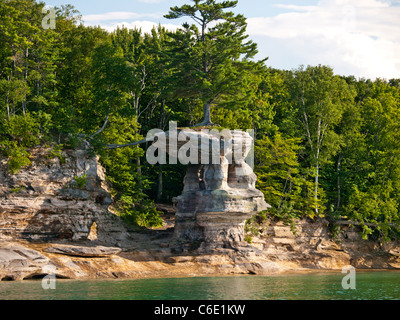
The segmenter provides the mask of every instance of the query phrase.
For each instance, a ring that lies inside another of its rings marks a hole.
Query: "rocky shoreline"
[[[297,221],[295,230],[279,221],[267,220],[255,227],[257,232],[239,234],[243,229],[242,222],[231,225],[223,222],[225,232],[221,242],[210,242],[215,230],[208,226],[208,231],[202,241],[191,241],[176,237],[174,208],[168,207],[165,211],[171,211],[164,215],[165,227],[157,230],[129,231],[119,218],[109,210],[112,201],[105,179],[105,174],[96,157],[89,157],[86,150],[64,151],[61,158],[48,158],[49,150],[43,148],[32,151],[32,165],[15,175],[9,175],[4,158],[0,163],[0,281],[37,279],[46,276],[51,269],[59,279],[126,279],[254,274],[259,275],[328,270],[341,270],[344,266],[351,265],[358,269],[400,269],[400,247],[398,242],[382,243],[362,240],[357,226],[342,226],[342,231],[334,240],[331,236],[328,221],[321,219],[316,221],[308,220]],[[85,177],[84,189],[77,183],[77,177]],[[233,236],[237,237],[232,241],[226,241]]]
[[[356,229],[345,231],[336,240],[332,240],[327,232],[325,222],[299,221],[297,225],[298,232],[296,237],[289,227],[277,222],[271,223],[265,227],[264,235],[253,239],[252,245],[243,242],[241,247],[212,249],[200,248],[192,250],[189,243],[186,247],[173,247],[173,230],[164,230],[140,233],[131,233],[131,238],[120,248],[96,241],[87,241],[75,242],[63,241],[48,243],[40,243],[23,240],[11,242],[0,242],[0,281],[40,279],[50,273],[46,270],[51,270],[57,278],[82,280],[97,279],[133,279],[206,276],[253,275],[263,275],[340,270],[345,266],[351,265],[360,270],[388,269],[393,270],[400,269],[400,255],[398,243],[381,244],[361,239]]]

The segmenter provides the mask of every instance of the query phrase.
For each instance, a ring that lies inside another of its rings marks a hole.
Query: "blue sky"
[[[331,66],[337,74],[369,78],[400,78],[400,0],[244,0],[240,0],[235,12],[244,14],[248,19],[248,32],[250,37],[259,44],[259,58],[269,57],[268,64],[272,67],[284,69],[293,69],[303,65],[313,65],[322,64]],[[149,31],[154,24],[160,23],[171,29],[179,27],[184,20],[168,20],[163,17],[171,6],[179,6],[190,1],[187,0],[60,0],[44,0],[47,5],[58,6],[69,3],[73,5],[82,13],[85,25],[99,25],[111,31],[118,26],[141,27],[143,31]]]
[[[59,6],[67,3],[72,4],[84,15],[95,14],[99,14],[108,12],[123,11],[135,12],[143,14],[150,13],[157,13],[161,16],[167,12],[171,6],[178,6],[190,2],[186,0],[105,0],[43,0],[47,5]],[[245,14],[246,17],[256,17],[261,15],[268,15],[272,16],[284,11],[284,10],[275,6],[281,4],[291,4],[295,2],[302,5],[310,5],[318,2],[314,0],[288,0],[284,1],[280,0],[240,0],[238,5],[236,11]]]

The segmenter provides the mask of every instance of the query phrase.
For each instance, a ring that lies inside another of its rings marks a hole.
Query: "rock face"
[[[45,250],[45,252],[52,253],[60,254],[69,256],[86,257],[104,257],[112,255],[116,255],[122,251],[120,248],[116,248],[100,246],[91,247],[85,246],[60,245],[56,245]]]
[[[209,250],[187,248],[180,252],[176,252],[175,248],[164,248],[159,244],[172,241],[173,232],[157,240],[157,232],[148,234],[138,233],[132,234],[134,245],[122,249],[95,245],[89,241],[65,245],[47,243],[17,242],[0,242],[0,280],[10,280],[37,279],[53,273],[57,278],[70,279],[117,279],[198,276],[215,276],[249,274],[266,275],[317,270],[335,270],[339,276],[343,267],[351,265],[358,269],[400,269],[400,247],[398,241],[382,244],[378,242],[362,240],[358,229],[345,228],[337,239],[332,239],[329,234],[328,222],[323,220],[314,221],[306,220],[297,221],[296,226],[297,235],[293,234],[291,227],[277,221],[269,220],[258,226],[262,232],[258,237],[253,236],[252,246],[236,248],[217,248]]]
[[[112,201],[105,182],[104,170],[96,157],[90,156],[87,150],[64,151],[61,157],[49,157],[50,149],[33,149],[31,159],[32,165],[22,170],[19,174],[9,175],[5,159],[0,161],[0,240],[7,240],[20,239],[48,241],[57,239],[74,240],[84,240],[89,237],[103,241],[117,242],[125,238],[127,234],[119,219],[107,210]]]
[[[176,219],[170,221],[167,229],[127,233],[119,219],[107,210],[112,200],[105,184],[104,171],[97,158],[93,157],[86,150],[64,151],[61,158],[49,157],[50,149],[37,149],[32,151],[32,165],[15,175],[9,175],[5,160],[0,160],[0,280],[37,279],[54,273],[57,278],[78,279],[180,277],[185,276],[249,274],[267,274],[308,270],[339,270],[348,264],[357,268],[400,269],[400,245],[397,241],[385,244],[361,239],[358,229],[351,227],[345,228],[335,240],[331,238],[327,220],[302,220],[296,222],[296,235],[287,224],[270,219],[251,227],[246,235],[252,241],[251,245],[243,242],[245,221],[255,213],[268,208],[262,193],[255,188],[256,177],[251,169],[243,160],[249,149],[251,138],[243,132],[231,132],[232,145],[236,143],[242,146],[241,153],[232,157],[234,161],[230,164],[225,154],[218,152],[219,164],[194,164],[188,166],[182,195],[178,197]],[[205,145],[215,143],[213,135],[201,136]],[[256,236],[250,229],[257,230]]]
[[[0,242],[0,280],[21,280],[35,275],[40,273],[44,266],[49,264],[50,259],[44,256],[36,250],[33,250],[19,244],[11,243],[5,243],[3,246]]]
[[[252,246],[262,251],[264,256],[275,263],[282,264],[295,270],[306,269],[335,270],[339,270],[346,266],[350,265],[358,269],[398,269],[400,266],[399,241],[393,241],[383,244],[377,241],[365,240],[361,238],[361,229],[357,227],[343,227],[340,233],[336,238],[332,238],[329,229],[329,222],[323,219],[319,219],[315,221],[305,219],[296,222],[295,230],[292,230],[290,226],[278,221],[268,221],[257,228],[261,233],[257,236],[252,236]]]
[[[175,237],[178,242],[202,242],[208,246],[214,247],[223,246],[230,246],[244,241],[244,227],[246,220],[258,212],[268,209],[269,205],[264,200],[264,195],[255,187],[256,177],[251,167],[244,161],[250,151],[252,143],[252,138],[248,133],[239,131],[230,131],[230,140],[224,139],[225,145],[216,143],[217,137],[211,134],[196,133],[191,132],[191,135],[198,135],[197,139],[204,146],[214,145],[219,146],[217,155],[211,147],[209,153],[199,152],[198,158],[202,157],[203,162],[199,160],[197,165],[189,164],[184,182],[184,189],[182,195],[177,198],[177,207],[175,231]],[[215,161],[203,161],[208,158]],[[204,164],[206,162],[211,164]]]

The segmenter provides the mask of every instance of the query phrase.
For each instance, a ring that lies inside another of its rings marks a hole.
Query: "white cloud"
[[[110,12],[102,14],[83,15],[82,19],[83,21],[89,24],[96,23],[100,23],[106,21],[125,20],[132,19],[136,19],[146,17],[157,19],[160,18],[160,15],[154,14],[141,14],[133,12],[119,11],[115,11],[117,12]]]
[[[388,78],[400,78],[400,6],[394,6],[395,1],[375,0],[320,0],[316,6],[278,5],[289,12],[272,17],[248,18],[248,33],[260,43],[260,49],[266,46],[273,47],[270,63],[277,62],[279,58],[274,60],[274,55],[281,51],[285,57],[286,65],[276,67],[287,67],[291,62],[314,65],[319,64],[324,64],[332,66],[336,73],[340,74],[371,78],[381,77]],[[295,68],[299,65],[291,65],[290,68]]]
[[[151,4],[156,4],[161,3],[165,0],[138,0],[139,2]]]
[[[158,26],[159,23],[155,22],[154,21],[160,20],[162,16],[157,14],[140,14],[135,12],[119,11],[114,12],[110,12],[102,14],[98,14],[86,15],[82,17],[82,19],[86,25],[93,26],[100,26],[104,29],[111,32],[115,30],[119,27],[134,28],[142,29],[143,32],[147,33],[151,32],[151,31],[154,26]],[[180,26],[172,24],[160,24],[165,28],[172,31],[177,29]],[[161,0],[141,0],[144,1],[150,1],[154,3]],[[148,19],[143,19],[141,18],[150,18]],[[154,20],[153,22],[150,19]]]
[[[154,27],[159,25],[159,24],[152,21],[143,20],[139,21],[127,22],[117,22],[109,24],[102,24],[101,27],[106,30],[110,32],[114,31],[115,30],[119,27],[120,28],[124,27],[130,29],[141,29],[143,33],[150,33],[153,28]],[[160,25],[170,31],[174,31],[181,26],[170,24],[162,24]]]

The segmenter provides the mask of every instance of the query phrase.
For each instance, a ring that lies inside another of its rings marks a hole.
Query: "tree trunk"
[[[211,121],[211,107],[212,103],[210,102],[208,102],[204,104],[204,117],[203,122],[199,123],[200,124],[195,125],[196,127],[207,126],[212,126],[216,125]]]
[[[340,155],[338,160],[337,167],[337,201],[337,210],[339,210],[341,203],[341,187],[340,178],[341,164],[342,156]]]
[[[205,53],[203,55],[203,72],[206,74],[208,72],[208,68],[207,57]],[[206,24],[206,23],[205,19],[203,22],[202,29],[202,41],[204,44],[205,40]]]
[[[26,48],[25,57],[25,64],[24,79],[26,83],[28,79],[28,62],[29,52],[29,48]],[[22,102],[22,107],[24,117],[26,114],[26,109],[27,101],[26,103],[26,98],[25,96]]]
[[[203,122],[205,123],[212,124],[211,117],[211,103],[207,102],[204,106],[204,117]]]
[[[315,169],[316,167],[315,186],[314,194],[315,208],[315,212],[317,216],[319,212],[318,203],[318,192],[319,176],[319,172],[320,168],[319,163],[320,150],[321,146],[321,119],[320,117],[318,124],[317,138],[316,149],[316,153],[315,158],[316,164]]]
[[[29,48],[26,48],[25,56],[26,62],[25,60],[25,65],[24,80],[27,81],[28,77],[28,62],[29,52]]]
[[[142,144],[148,143],[149,142],[153,142],[152,139],[143,139],[143,140],[136,142],[121,145],[119,144],[110,144],[104,147],[105,150],[110,150],[122,148],[136,146]],[[140,162],[140,157],[139,159],[139,164]]]
[[[14,77],[16,68],[16,51],[14,47],[14,45],[12,45],[13,62],[12,66],[11,79]]]
[[[10,114],[9,99],[9,93],[7,90],[6,102],[7,114],[7,118],[9,122],[10,120]]]
[[[157,195],[156,199],[157,203],[161,203],[162,199],[163,191],[163,178],[162,165],[159,165],[158,178],[158,186]]]
[[[317,216],[319,212],[318,203],[318,193],[319,175],[319,165],[317,162],[316,166],[316,170],[315,185],[314,195],[315,207],[315,212]]]
[[[137,166],[137,173],[139,177],[138,182],[140,192],[143,192],[142,187],[143,186],[142,179],[142,178],[141,161],[140,156],[137,156],[136,160]]]
[[[212,103],[211,101],[207,101],[204,105],[204,117],[203,122],[195,126],[212,126],[214,125],[211,120],[211,107]],[[208,66],[207,56],[204,52],[203,57],[203,70],[204,74],[208,74]],[[202,24],[202,40],[203,44],[205,41],[206,29],[207,25],[205,17]],[[206,77],[208,81],[208,75]]]

